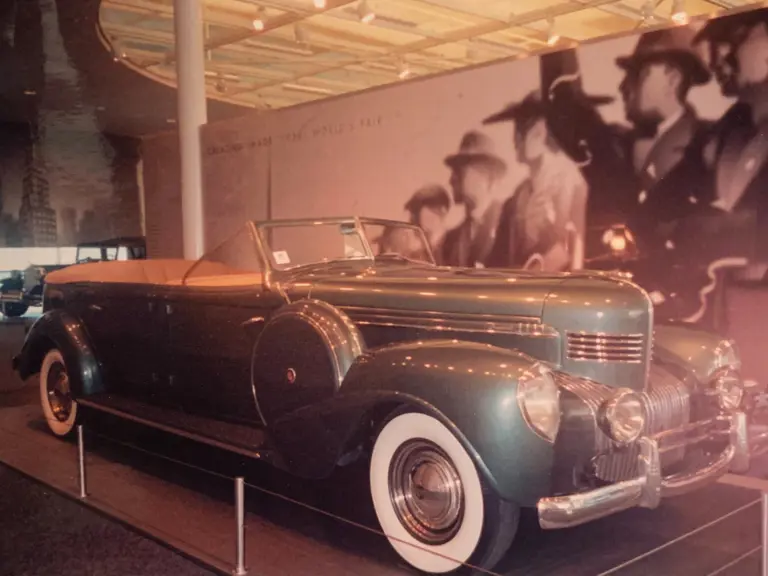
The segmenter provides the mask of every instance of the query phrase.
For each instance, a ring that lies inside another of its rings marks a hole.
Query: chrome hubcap
[[[46,386],[48,401],[49,405],[54,416],[58,421],[64,422],[69,418],[72,410],[72,399],[70,389],[69,381],[65,366],[61,362],[56,362],[52,364],[46,378]]]
[[[460,527],[464,511],[464,498],[461,480],[449,457],[435,444],[426,440],[412,440],[400,446],[392,459],[389,472],[390,497],[395,511],[401,523],[415,539],[430,545],[440,545],[452,539]]]

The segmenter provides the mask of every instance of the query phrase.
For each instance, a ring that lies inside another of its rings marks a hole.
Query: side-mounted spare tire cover
[[[357,328],[343,311],[327,303],[316,300],[302,300],[282,307],[268,320],[257,341],[252,358],[252,375],[255,395],[259,411],[267,425],[300,408],[320,402],[334,395],[339,388],[347,372],[355,360],[364,350],[364,341]]]

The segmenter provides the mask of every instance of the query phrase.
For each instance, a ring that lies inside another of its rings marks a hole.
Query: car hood
[[[426,312],[447,312],[467,314],[498,314],[541,318],[547,297],[565,281],[571,279],[594,280],[596,284],[616,283],[608,274],[597,272],[559,273],[528,272],[517,270],[454,268],[414,265],[377,265],[357,268],[351,265],[328,266],[297,274],[293,279],[288,293],[296,297],[308,296],[339,306]]]

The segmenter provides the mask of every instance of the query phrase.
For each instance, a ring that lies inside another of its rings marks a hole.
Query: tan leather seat
[[[197,261],[176,259],[114,261],[86,263],[67,267],[50,273],[46,278],[46,283],[57,284],[68,284],[85,282],[94,283],[119,283],[165,285],[181,285],[185,275]],[[220,263],[203,261],[195,268],[193,276],[187,279],[185,285],[202,287],[255,286],[261,285],[263,279],[261,273],[237,270]]]
[[[180,280],[195,262],[190,260],[157,259],[152,260],[110,261],[86,263],[67,267],[50,273],[46,278],[46,283],[61,284],[68,284],[82,282],[107,283],[160,284],[166,284],[174,280]]]

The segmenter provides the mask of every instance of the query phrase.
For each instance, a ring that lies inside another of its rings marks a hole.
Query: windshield
[[[300,222],[271,222],[257,225],[267,256],[275,269],[281,270],[339,260],[372,260],[380,258],[402,259],[434,264],[432,256],[423,233],[419,228],[404,223],[373,220],[336,219]]]

